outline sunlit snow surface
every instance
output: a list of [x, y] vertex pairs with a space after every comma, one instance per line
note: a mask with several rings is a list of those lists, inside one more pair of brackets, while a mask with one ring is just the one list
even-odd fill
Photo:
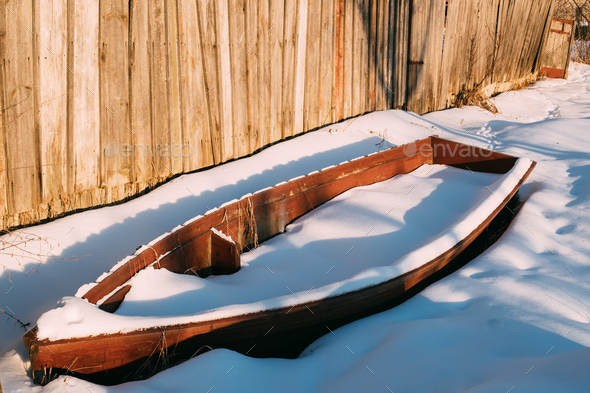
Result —
[[[368, 131], [386, 133], [395, 146], [436, 133], [443, 137], [538, 161], [537, 167], [520, 192], [526, 202], [510, 228], [494, 246], [460, 270], [433, 285], [399, 307], [342, 327], [316, 341], [297, 360], [254, 359], [226, 350], [214, 350], [144, 381], [106, 388], [72, 378], [61, 377], [44, 388], [34, 386], [27, 374], [27, 355], [20, 337], [24, 331], [9, 321], [2, 328], [0, 336], [0, 379], [4, 391], [41, 392], [165, 392], [180, 391], [203, 392], [360, 392], [509, 392], [586, 392], [590, 385], [590, 330], [588, 326], [590, 306], [590, 137], [590, 67], [572, 64], [569, 80], [542, 80], [526, 90], [502, 94], [494, 99], [501, 112], [495, 116], [478, 108], [453, 109], [417, 117], [397, 110], [366, 115], [344, 130], [348, 122], [331, 127], [339, 132], [317, 131], [273, 147], [257, 155], [205, 172], [181, 177], [153, 192], [124, 205], [84, 212], [29, 230], [38, 234], [49, 235], [61, 243], [51, 254], [91, 256], [72, 262], [41, 265], [36, 273], [24, 276], [34, 263], [23, 263], [22, 269], [6, 256], [0, 262], [11, 269], [10, 283], [6, 269], [0, 277], [0, 304], [11, 309], [22, 321], [34, 323], [42, 313], [53, 308], [61, 297], [74, 295], [78, 287], [91, 281], [140, 246], [194, 216], [248, 193], [377, 150], [381, 139]], [[362, 250], [368, 260], [377, 250]]]

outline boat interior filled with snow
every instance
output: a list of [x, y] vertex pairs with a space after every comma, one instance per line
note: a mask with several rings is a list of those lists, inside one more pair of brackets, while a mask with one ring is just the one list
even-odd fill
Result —
[[535, 166], [535, 162], [433, 136], [329, 167], [234, 200], [194, 218], [140, 248], [95, 281], [80, 288], [76, 296], [64, 298], [59, 307], [43, 314], [24, 340], [29, 352], [34, 380], [43, 385], [59, 374], [69, 374], [107, 385], [140, 379], [211, 349], [226, 348], [254, 357], [295, 357], [314, 340], [340, 326], [395, 304], [451, 263], [482, 233], [515, 195]]

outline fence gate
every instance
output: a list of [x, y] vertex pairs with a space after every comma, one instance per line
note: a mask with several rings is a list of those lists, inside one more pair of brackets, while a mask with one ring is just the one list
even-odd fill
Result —
[[541, 55], [541, 72], [545, 73], [548, 78], [567, 78], [567, 71], [569, 66], [571, 49], [573, 44], [575, 33], [575, 25], [574, 21], [556, 18], [552, 18], [551, 26], [545, 47]]

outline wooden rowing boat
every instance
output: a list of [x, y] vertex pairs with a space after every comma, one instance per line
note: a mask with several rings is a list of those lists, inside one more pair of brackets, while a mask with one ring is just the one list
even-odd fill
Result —
[[440, 164], [477, 172], [503, 174], [500, 186], [467, 217], [468, 225], [456, 226], [452, 245], [443, 235], [430, 246], [413, 253], [411, 261], [392, 261], [400, 273], [368, 285], [343, 289], [323, 298], [305, 298], [299, 302], [228, 315], [149, 327], [123, 332], [56, 340], [42, 339], [35, 328], [23, 337], [29, 351], [35, 383], [47, 383], [57, 374], [71, 374], [103, 384], [112, 384], [147, 377], [162, 369], [213, 348], [228, 348], [253, 357], [295, 357], [310, 342], [333, 329], [377, 311], [401, 298], [418, 284], [423, 282], [454, 260], [493, 220], [515, 194], [534, 168], [534, 162], [436, 137], [425, 139], [370, 155], [292, 180], [224, 205], [189, 221], [138, 250], [88, 287], [81, 297], [105, 314], [116, 312], [131, 287], [129, 280], [141, 270], [149, 266], [181, 274], [190, 273], [203, 277], [236, 273], [240, 268], [240, 254], [283, 232], [287, 225], [316, 207], [352, 188], [381, 182], [399, 174], [407, 174], [426, 164]]

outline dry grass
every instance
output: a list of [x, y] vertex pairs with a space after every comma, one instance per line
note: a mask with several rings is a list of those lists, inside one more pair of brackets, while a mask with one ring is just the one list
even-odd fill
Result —
[[[462, 90], [454, 97], [453, 107], [461, 108], [467, 106], [478, 106], [494, 114], [499, 113], [498, 109], [493, 102], [491, 98], [485, 94], [480, 86], [479, 86], [471, 90]], [[530, 73], [526, 76], [512, 83], [511, 87], [506, 92], [526, 89], [535, 82], [546, 77], [543, 73], [540, 72], [535, 74]]]
[[482, 108], [494, 114], [499, 112], [497, 108], [490, 98], [483, 93], [480, 88], [472, 90], [463, 90], [458, 93], [455, 97], [453, 104], [454, 107], [460, 108], [466, 106], [477, 106]]
[[528, 88], [531, 85], [537, 81], [545, 77], [544, 73], [538, 72], [540, 73], [534, 74], [530, 73], [523, 78], [518, 80], [514, 82], [510, 91], [515, 90], [520, 90]]

